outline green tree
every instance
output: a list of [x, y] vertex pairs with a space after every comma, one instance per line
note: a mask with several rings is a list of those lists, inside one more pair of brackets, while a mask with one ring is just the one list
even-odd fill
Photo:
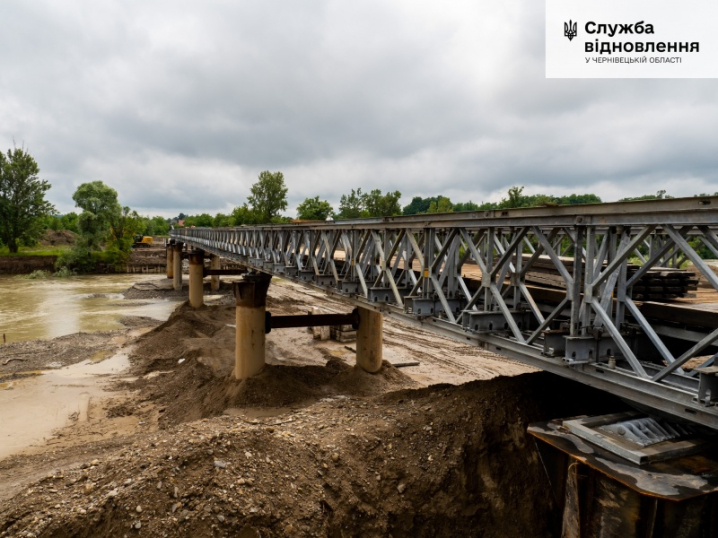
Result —
[[231, 215], [227, 215], [222, 213], [217, 213], [213, 219], [212, 226], [215, 227], [228, 227], [232, 225], [232, 219]]
[[58, 231], [62, 229], [62, 223], [60, 215], [49, 215], [44, 217], [43, 218], [43, 228]]
[[655, 200], [656, 199], [668, 199], [673, 198], [673, 196], [667, 195], [665, 190], [659, 190], [654, 194], [645, 195], [634, 197], [628, 197], [620, 199], [619, 202], [630, 201]]
[[521, 186], [521, 187], [514, 186], [508, 189], [508, 198], [502, 200], [499, 207], [506, 208], [517, 208], [522, 207], [523, 203], [523, 198], [522, 193], [525, 187]]
[[453, 212], [454, 207], [450, 199], [440, 195], [436, 201], [432, 201], [428, 209], [427, 213], [446, 213]]
[[17, 253], [20, 242], [27, 244], [33, 244], [43, 231], [44, 217], [53, 213], [54, 207], [45, 198], [45, 193], [50, 189], [50, 185], [47, 181], [38, 179], [39, 168], [34, 158], [23, 148], [15, 148], [7, 151], [7, 155], [0, 153], [0, 240], [7, 245], [11, 253]]
[[[123, 266], [127, 259], [132, 242], [132, 234], [143, 226], [142, 219], [128, 207], [123, 208], [118, 201], [116, 191], [99, 180], [81, 184], [72, 196], [77, 206], [83, 210], [77, 219], [79, 235], [71, 250], [63, 253], [58, 259], [55, 264], [58, 269], [64, 267], [81, 272], [90, 272], [96, 270], [98, 262], [117, 267]], [[106, 242], [108, 247], [106, 251], [101, 250]]]
[[602, 199], [598, 196], [594, 194], [590, 193], [584, 194], [573, 194], [565, 196], [560, 197], [558, 201], [560, 205], [574, 205], [585, 204], [602, 203]]
[[195, 215], [187, 216], [184, 220], [184, 226], [187, 227], [195, 226], [196, 227], [213, 227], [213, 217], [207, 213], [203, 213], [199, 215]]
[[415, 196], [409, 204], [403, 208], [403, 215], [410, 215], [427, 213], [432, 202], [436, 202], [439, 197], [431, 197], [423, 198], [419, 196]]
[[550, 195], [546, 195], [541, 194], [533, 196], [527, 197], [528, 202], [527, 205], [530, 206], [553, 207], [560, 205], [560, 201]]
[[232, 212], [230, 216], [230, 223], [232, 226], [236, 226], [258, 224], [259, 220], [255, 213], [245, 203], [241, 206], [237, 206]]
[[473, 201], [467, 201], [469, 202], [458, 203], [454, 205], [454, 212], [460, 212], [477, 211], [481, 209], [481, 206], [472, 202]]
[[168, 235], [169, 231], [169, 225], [168, 220], [160, 216], [156, 216], [149, 219], [149, 218], [145, 220], [145, 227], [143, 235], [155, 236], [159, 236]]
[[119, 213], [113, 214], [110, 221], [110, 238], [108, 247], [119, 253], [123, 253], [128, 257], [134, 242], [134, 236], [141, 233], [145, 227], [143, 220], [136, 211], [131, 210], [128, 206], [123, 206]]
[[329, 202], [324, 200], [319, 201], [319, 196], [312, 198], [306, 198], [298, 207], [298, 218], [305, 220], [319, 220], [324, 221], [329, 218], [333, 211], [333, 209]]
[[339, 207], [339, 211], [336, 216], [340, 219], [349, 219], [358, 218], [368, 215], [363, 214], [364, 210], [364, 195], [362, 195], [361, 188], [356, 190], [352, 189], [350, 194], [341, 196]]
[[[423, 198], [417, 196], [413, 198], [411, 203], [403, 208], [403, 214], [408, 215], [432, 213], [439, 213], [457, 211], [468, 211], [474, 209], [457, 209], [463, 204], [458, 204], [454, 205], [449, 198], [442, 195]], [[469, 204], [476, 206], [470, 202]]]
[[401, 207], [398, 202], [402, 194], [398, 191], [388, 192], [384, 195], [378, 188], [364, 195], [363, 199], [364, 207], [369, 217], [381, 217], [397, 215], [401, 215]]
[[279, 216], [279, 212], [287, 209], [287, 194], [288, 190], [285, 185], [283, 173], [279, 172], [272, 173], [268, 171], [264, 171], [259, 174], [258, 181], [252, 185], [248, 202], [260, 223], [270, 223], [274, 219]]
[[63, 229], [71, 231], [75, 233], [79, 233], [78, 222], [79, 215], [75, 212], [71, 212], [66, 214], [61, 217], [61, 225]]
[[399, 191], [388, 192], [384, 195], [380, 189], [375, 189], [367, 193], [362, 193], [361, 188], [359, 188], [346, 195], [342, 195], [340, 199], [339, 212], [335, 215], [339, 219], [346, 219], [372, 217], [382, 217], [387, 216], [400, 215], [402, 211], [399, 201], [401, 194]]
[[95, 181], [81, 184], [73, 195], [76, 206], [84, 209], [78, 218], [78, 227], [81, 238], [81, 244], [89, 250], [100, 250], [103, 242], [107, 239], [113, 221], [122, 213], [122, 209], [118, 201], [117, 192], [100, 181]]

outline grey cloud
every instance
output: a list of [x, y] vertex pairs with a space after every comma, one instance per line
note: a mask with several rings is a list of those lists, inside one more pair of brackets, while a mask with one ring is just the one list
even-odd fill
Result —
[[714, 148], [718, 116], [715, 81], [633, 80], [545, 80], [543, 71], [543, 6], [535, 2], [483, 4], [461, 0], [443, 8], [405, 1], [348, 3], [336, 1], [286, 2], [77, 2], [67, 4], [9, 1], [4, 4], [4, 18], [11, 22], [0, 36], [4, 54], [0, 66], [0, 146], [25, 141], [54, 187], [50, 196], [59, 207], [70, 208], [72, 192], [80, 182], [101, 179], [119, 190], [123, 203], [148, 211], [223, 211], [244, 201], [260, 170], [283, 170], [290, 189], [290, 207], [315, 194], [335, 202], [352, 187], [401, 190], [406, 204], [413, 195], [449, 194], [456, 201], [493, 199], [512, 185], [526, 185], [529, 189], [593, 191], [607, 199], [615, 193], [636, 194], [655, 191], [655, 184], [677, 185], [674, 194], [691, 194], [690, 185], [718, 185], [718, 162]]

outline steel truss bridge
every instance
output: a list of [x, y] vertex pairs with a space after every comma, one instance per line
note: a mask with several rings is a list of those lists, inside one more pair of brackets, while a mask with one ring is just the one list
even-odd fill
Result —
[[[249, 268], [320, 289], [352, 304], [382, 311], [384, 315], [466, 342], [544, 370], [602, 389], [646, 408], [718, 429], [718, 366], [713, 366], [718, 340], [718, 277], [698, 254], [696, 248], [706, 249], [718, 259], [718, 197], [690, 198], [547, 208], [512, 209], [477, 212], [212, 229], [175, 229], [170, 233], [173, 240], [241, 263]], [[671, 305], [632, 300], [632, 288], [650, 268], [677, 267], [689, 260], [712, 287], [714, 307], [693, 304]], [[562, 285], [551, 289], [527, 283], [527, 275], [537, 261], [551, 264]]]

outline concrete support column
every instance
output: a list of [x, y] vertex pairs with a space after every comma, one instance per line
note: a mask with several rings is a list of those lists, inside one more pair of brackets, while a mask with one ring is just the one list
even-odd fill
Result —
[[204, 267], [204, 252], [200, 250], [192, 252], [189, 256], [189, 302], [191, 307], [198, 308], [203, 305], [203, 289]]
[[166, 275], [168, 279], [173, 279], [174, 272], [173, 261], [173, 255], [174, 251], [173, 249], [173, 245], [168, 244], [166, 247]]
[[173, 245], [173, 285], [174, 289], [178, 291], [182, 289], [182, 253], [183, 243]]
[[[220, 261], [220, 256], [211, 253], [210, 260], [210, 269], [217, 269], [217, 270], [221, 268]], [[211, 275], [211, 282], [210, 287], [211, 291], [218, 291], [220, 286], [220, 275]]]
[[246, 379], [259, 373], [265, 364], [265, 322], [266, 298], [271, 276], [259, 273], [245, 275], [243, 280], [234, 284], [234, 291], [236, 302], [236, 325], [235, 364], [234, 375], [236, 379]]
[[381, 368], [383, 355], [382, 351], [383, 337], [383, 318], [382, 314], [369, 309], [359, 307], [359, 326], [357, 331], [356, 352], [356, 361], [357, 365], [367, 372], [374, 373], [378, 372]]

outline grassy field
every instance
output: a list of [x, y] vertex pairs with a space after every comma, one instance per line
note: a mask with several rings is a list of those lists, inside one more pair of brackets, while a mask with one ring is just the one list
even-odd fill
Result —
[[63, 252], [69, 250], [71, 246], [67, 246], [48, 247], [39, 246], [29, 247], [20, 247], [19, 252], [17, 253], [10, 253], [7, 246], [0, 246], [0, 256], [16, 257], [21, 256], [58, 256]]

